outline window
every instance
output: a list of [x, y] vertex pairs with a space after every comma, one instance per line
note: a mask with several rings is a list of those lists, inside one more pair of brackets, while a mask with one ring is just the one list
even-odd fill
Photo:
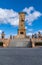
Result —
[[20, 32], [20, 34], [23, 34], [23, 32]]
[[23, 18], [21, 21], [24, 22]]

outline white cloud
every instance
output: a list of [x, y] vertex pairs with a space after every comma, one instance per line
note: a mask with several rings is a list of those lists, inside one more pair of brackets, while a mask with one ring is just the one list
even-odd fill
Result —
[[39, 30], [34, 32], [35, 35], [35, 33], [38, 34], [38, 32], [42, 33], [42, 30]]
[[25, 35], [29, 36], [32, 36], [33, 33], [30, 32]]
[[32, 6], [28, 8], [26, 7], [22, 10], [28, 14], [30, 14], [32, 10], [33, 11], [34, 11], [34, 7]]
[[[19, 24], [19, 17], [18, 12], [17, 12], [12, 9], [4, 9], [0, 8], [0, 24], [3, 23], [7, 24], [8, 23], [12, 25], [16, 25], [15, 26]], [[28, 25], [32, 25], [32, 22], [37, 19], [37, 18], [41, 16], [41, 14], [38, 10], [37, 12], [33, 6], [32, 6], [28, 8], [24, 8], [22, 11], [27, 13], [26, 18], [25, 16], [25, 21], [29, 22], [28, 23]], [[31, 12], [32, 12], [32, 13], [31, 14]]]
[[1, 37], [2, 29], [1, 31], [0, 29], [0, 39]]
[[0, 30], [0, 35], [2, 32], [2, 30]]
[[23, 9], [23, 12], [26, 12], [25, 22], [26, 20], [28, 23], [28, 25], [32, 25], [32, 22], [37, 19], [41, 16], [42, 16], [42, 12], [41, 14], [40, 12], [35, 10], [34, 7], [31, 7]]
[[33, 33], [33, 36], [36, 32], [37, 35], [39, 31], [42, 35], [42, 30], [40, 30], [33, 32], [33, 29], [29, 29], [31, 30], [27, 33], [25, 34], [28, 36], [32, 36]]
[[14, 34], [14, 36], [17, 36], [17, 34]]
[[0, 23], [7, 23], [5, 24], [10, 23], [12, 25], [18, 25], [19, 24], [19, 20], [18, 13], [11, 9], [4, 9], [0, 8]]
[[38, 32], [42, 33], [42, 30], [38, 30]]

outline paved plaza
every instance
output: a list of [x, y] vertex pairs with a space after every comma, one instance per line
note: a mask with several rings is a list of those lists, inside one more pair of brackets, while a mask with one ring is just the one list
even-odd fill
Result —
[[0, 65], [42, 65], [42, 47], [40, 48], [0, 48]]

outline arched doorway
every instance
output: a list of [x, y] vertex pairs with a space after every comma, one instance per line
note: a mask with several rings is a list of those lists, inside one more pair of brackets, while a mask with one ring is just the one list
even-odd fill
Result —
[[4, 42], [0, 41], [0, 47], [3, 47], [3, 43]]
[[35, 46], [42, 46], [42, 42], [37, 42], [36, 41]]

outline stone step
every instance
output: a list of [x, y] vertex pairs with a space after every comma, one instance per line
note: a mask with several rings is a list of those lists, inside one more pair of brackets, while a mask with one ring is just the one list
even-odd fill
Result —
[[25, 47], [29, 44], [29, 40], [25, 39], [18, 39], [16, 40], [15, 38], [13, 41], [12, 39], [9, 45], [9, 47]]

